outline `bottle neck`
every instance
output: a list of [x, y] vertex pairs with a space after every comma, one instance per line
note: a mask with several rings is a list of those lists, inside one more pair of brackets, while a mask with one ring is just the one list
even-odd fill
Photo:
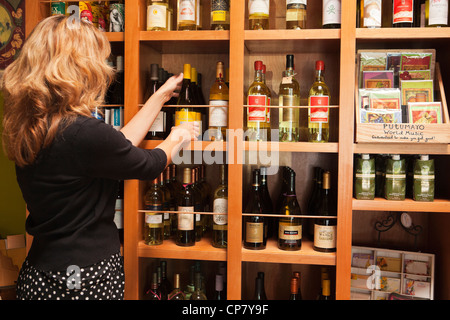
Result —
[[287, 177], [286, 194], [287, 195], [294, 195], [296, 194], [295, 187], [295, 175], [296, 174], [292, 173]]
[[255, 74], [254, 79], [255, 82], [262, 82], [263, 80], [263, 74], [262, 70], [255, 70]]
[[324, 82], [324, 70], [316, 70], [315, 81], [318, 82]]

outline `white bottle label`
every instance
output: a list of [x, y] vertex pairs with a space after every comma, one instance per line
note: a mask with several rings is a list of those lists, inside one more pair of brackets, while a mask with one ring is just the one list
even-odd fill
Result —
[[166, 28], [166, 14], [167, 10], [166, 6], [160, 5], [149, 5], [147, 9], [147, 28]]
[[[188, 231], [189, 230], [194, 230], [194, 214], [189, 213], [189, 214], [178, 213], [178, 230]], [[191, 207], [180, 207], [179, 206], [178, 211], [185, 212], [194, 212], [194, 208], [193, 206]]]
[[149, 131], [154, 132], [164, 132], [166, 121], [166, 114], [164, 111], [160, 111], [153, 123]]
[[261, 13], [264, 14], [269, 15], [270, 0], [249, 0], [248, 5], [249, 14]]
[[340, 24], [341, 22], [341, 1], [339, 0], [323, 0], [323, 25], [332, 24]]
[[[227, 199], [226, 199], [219, 198], [214, 200], [213, 205], [213, 212], [218, 213], [227, 213], [228, 211], [228, 203]], [[213, 215], [213, 222], [218, 225], [226, 225], [228, 221], [228, 217], [227, 214], [223, 214], [225, 215]]]
[[336, 248], [336, 226], [326, 226], [314, 224], [314, 246], [321, 248], [328, 249]]
[[381, 9], [382, 7], [381, 0], [365, 0], [364, 3], [364, 13], [363, 26], [366, 27], [381, 27]]
[[448, 0], [429, 0], [429, 25], [447, 25], [448, 17]]
[[[227, 127], [228, 109], [228, 107], [210, 107], [209, 110], [209, 126], [212, 127]], [[217, 106], [228, 106], [228, 101], [224, 100], [210, 100], [210, 105]]]
[[180, 0], [179, 3], [178, 17], [178, 21], [191, 21], [195, 23], [196, 21], [196, 17], [195, 19], [196, 13], [196, 9], [195, 0]]
[[160, 213], [146, 213], [145, 218], [145, 222], [150, 225], [155, 225], [162, 224], [163, 222], [163, 215]]

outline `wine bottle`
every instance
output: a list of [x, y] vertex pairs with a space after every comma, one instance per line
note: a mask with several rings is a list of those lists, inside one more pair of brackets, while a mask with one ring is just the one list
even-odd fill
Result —
[[270, 4], [270, 0], [248, 0], [249, 23], [249, 30], [265, 30], [269, 29], [269, 24]]
[[[322, 252], [336, 252], [336, 240], [337, 222], [335, 218], [316, 218], [314, 228], [314, 242], [313, 249]], [[330, 172], [326, 171], [323, 174], [323, 180], [322, 193], [320, 199], [320, 203], [317, 214], [321, 216], [336, 216], [336, 206], [330, 194]]]
[[291, 278], [290, 287], [290, 293], [289, 300], [300, 300], [298, 294], [298, 278], [294, 277]]
[[[145, 139], [150, 140], [162, 140], [166, 138], [167, 132], [167, 113], [165, 108], [162, 108], [155, 119], [146, 136]], [[151, 64], [149, 83], [147, 87], [146, 100], [148, 100], [159, 88], [162, 84], [161, 72], [162, 68], [159, 68], [158, 64]]]
[[211, 0], [211, 30], [230, 30], [230, 13], [229, 0]]
[[227, 242], [228, 204], [228, 198], [227, 177], [225, 165], [221, 164], [220, 167], [220, 184], [216, 189], [214, 193], [213, 208], [213, 213], [224, 213], [222, 214], [213, 214], [213, 223], [212, 244], [214, 247], [221, 248], [227, 248]]
[[382, 0], [360, 0], [360, 28], [380, 28], [382, 24]]
[[209, 102], [210, 106], [209, 111], [209, 137], [211, 141], [224, 141], [226, 136], [226, 130], [228, 123], [228, 112], [229, 94], [229, 90], [224, 81], [224, 63], [220, 61], [216, 63], [216, 79], [214, 83], [210, 89]]
[[321, 295], [320, 295], [318, 300], [333, 300], [332, 295], [331, 297], [330, 286], [330, 280], [328, 279], [323, 279], [322, 282], [322, 291]]
[[[286, 70], [284, 71], [282, 80], [279, 89], [279, 106], [300, 106], [300, 86], [298, 82], [295, 78], [294, 67], [294, 55], [290, 54], [286, 56]], [[284, 142], [298, 142], [300, 137], [300, 122], [299, 120], [300, 108], [279, 108], [279, 141]]]
[[197, 0], [177, 0], [177, 30], [197, 30]]
[[149, 289], [146, 293], [145, 296], [145, 300], [161, 300], [161, 293], [158, 286], [157, 275], [157, 273], [153, 271], [152, 276], [151, 285]]
[[151, 183], [149, 188], [144, 197], [144, 202], [145, 210], [150, 210], [145, 213], [145, 243], [148, 245], [161, 245], [163, 242], [164, 234], [164, 230], [163, 213], [159, 212], [151, 212], [154, 211], [163, 211], [163, 200], [164, 202], [163, 194], [159, 187], [159, 178], [155, 178]]
[[185, 122], [193, 122], [197, 121], [196, 110], [189, 105], [195, 105], [194, 95], [191, 83], [191, 64], [184, 64], [184, 68], [182, 86], [179, 95], [177, 103], [178, 106], [175, 112], [175, 127]]
[[167, 0], [147, 0], [147, 31], [167, 31], [168, 9], [168, 4]]
[[298, 217], [288, 217], [292, 215], [301, 215], [301, 211], [300, 206], [297, 200], [295, 188], [295, 179], [296, 175], [294, 171], [291, 171], [287, 181], [287, 188], [284, 197], [280, 214], [286, 216], [282, 218], [279, 218], [278, 239], [278, 248], [283, 250], [292, 251], [296, 251], [301, 249], [302, 237], [302, 219]]
[[425, 0], [425, 27], [448, 27], [448, 19], [449, 7], [448, 0], [442, 0], [438, 1], [432, 0]]
[[168, 296], [168, 300], [185, 300], [185, 296], [183, 292], [180, 288], [180, 274], [176, 273], [175, 275], [174, 273], [174, 289], [170, 292]]
[[258, 275], [256, 279], [255, 280], [255, 290], [253, 300], [267, 300], [267, 297], [265, 292], [264, 281], [264, 273], [262, 272], [258, 272]]
[[190, 268], [190, 270], [189, 275], [190, 275], [188, 284], [187, 284], [185, 289], [184, 290], [185, 300], [190, 300], [190, 298], [195, 289], [195, 267], [193, 264]]
[[167, 275], [167, 263], [166, 261], [162, 261], [160, 262], [161, 274], [161, 280], [159, 288], [160, 288], [161, 294], [161, 299], [163, 300], [167, 300], [169, 294], [173, 289], [171, 282], [168, 280]]
[[323, 61], [316, 61], [316, 73], [315, 80], [310, 89], [309, 92], [308, 104], [310, 108], [308, 108], [308, 142], [328, 142], [329, 138], [329, 110], [330, 92], [328, 87], [325, 83], [323, 74], [325, 69]]
[[202, 277], [201, 273], [197, 272], [195, 274], [195, 289], [191, 296], [190, 295], [190, 300], [207, 300], [207, 298], [204, 292], [203, 293]]
[[123, 56], [117, 56], [116, 61], [116, 72], [115, 79], [112, 85], [112, 91], [110, 99], [111, 100], [111, 104], [116, 105], [123, 105], [124, 103], [124, 61]]
[[[307, 211], [308, 215], [317, 215], [318, 210], [318, 206], [320, 203], [320, 199], [322, 191], [322, 183], [323, 169], [319, 167], [314, 167], [313, 190], [310, 198], [308, 202], [308, 207]], [[307, 219], [307, 235], [310, 240], [314, 239], [314, 219]]]
[[[202, 212], [204, 211], [203, 206], [203, 202], [202, 195], [196, 183], [196, 174], [197, 168], [192, 168], [191, 171], [191, 189], [193, 193], [194, 201], [194, 211], [197, 212]], [[195, 214], [195, 241], [200, 241], [203, 235], [203, 218], [201, 214]]]
[[294, 30], [306, 29], [307, 11], [307, 0], [286, 0], [286, 29], [296, 29]]
[[224, 293], [224, 283], [223, 276], [220, 274], [216, 274], [215, 283], [215, 289], [214, 296], [214, 300], [226, 300], [226, 297]]
[[327, 29], [334, 28], [341, 28], [341, 0], [323, 0], [322, 23], [323, 28]]
[[[394, 0], [392, 5], [393, 9], [393, 14], [392, 27], [398, 27], [402, 28], [407, 27], [413, 27], [414, 21], [414, 0]], [[418, 0], [415, 1], [418, 3]]]
[[263, 65], [262, 61], [255, 61], [254, 65], [255, 71], [255, 75], [253, 83], [250, 86], [247, 93], [247, 105], [249, 106], [247, 109], [247, 129], [246, 135], [249, 141], [267, 141], [270, 127], [267, 121], [267, 106], [269, 105], [268, 100], [270, 95], [270, 91], [263, 81], [262, 76]]
[[[198, 91], [197, 82], [197, 71], [195, 67], [191, 67], [191, 83], [192, 91], [194, 99], [193, 104], [196, 105], [200, 105], [205, 104], [205, 103], [201, 101], [200, 95]], [[203, 112], [202, 108], [198, 107], [194, 107], [195, 117], [195, 122], [199, 125], [199, 129], [200, 135], [201, 136], [203, 132], [202, 114]]]
[[193, 190], [191, 188], [191, 168], [184, 168], [183, 175], [183, 188], [179, 198], [178, 206], [177, 211], [181, 211], [178, 214], [177, 221], [176, 244], [180, 246], [191, 246], [195, 245], [195, 219], [193, 213], [181, 213], [184, 212], [194, 212], [195, 201], [194, 196]]
[[123, 201], [124, 195], [124, 181], [119, 181], [119, 183], [117, 195], [115, 203], [115, 207], [114, 222], [117, 228], [120, 242], [121, 243], [123, 244], [124, 239], [123, 218], [123, 211], [124, 205]]
[[[256, 250], [265, 249], [267, 239], [265, 235], [265, 217], [258, 215], [254, 215], [250, 216], [244, 216], [244, 226], [243, 230], [244, 238], [244, 248]], [[263, 214], [263, 202], [261, 198], [260, 187], [260, 176], [259, 169], [253, 169], [253, 182], [250, 194], [250, 198], [247, 204], [246, 209], [246, 213], [250, 213]]]
[[160, 174], [159, 181], [159, 187], [163, 195], [163, 199], [162, 210], [164, 211], [163, 215], [164, 231], [164, 239], [169, 239], [171, 232], [170, 228], [171, 224], [170, 207], [170, 205], [172, 201], [172, 197], [169, 189], [166, 185], [165, 183], [165, 179], [164, 175], [166, 170], [165, 170]]
[[293, 277], [296, 277], [298, 280], [298, 286], [297, 284], [298, 289], [297, 296], [297, 300], [302, 300], [301, 282], [301, 273], [297, 271], [293, 272]]

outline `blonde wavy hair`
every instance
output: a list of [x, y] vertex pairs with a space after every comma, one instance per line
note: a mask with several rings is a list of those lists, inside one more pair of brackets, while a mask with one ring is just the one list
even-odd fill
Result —
[[4, 94], [4, 110], [2, 140], [4, 150], [9, 159], [21, 167], [32, 164], [35, 160], [40, 150], [49, 146], [63, 125], [67, 125], [79, 115], [91, 116], [93, 111], [103, 103], [105, 94], [114, 77], [114, 70], [105, 62], [111, 53], [110, 44], [105, 35], [94, 27], [91, 23], [79, 20], [73, 25], [73, 18], [57, 15], [42, 20], [35, 28], [26, 41], [16, 61], [6, 68], [0, 84]]

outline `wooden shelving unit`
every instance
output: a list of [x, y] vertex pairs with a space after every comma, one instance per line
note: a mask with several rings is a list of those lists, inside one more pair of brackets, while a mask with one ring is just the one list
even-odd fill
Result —
[[[318, 159], [334, 168], [334, 188], [337, 192], [337, 253], [318, 253], [312, 249], [312, 243], [305, 238], [300, 252], [287, 252], [277, 249], [275, 241], [269, 240], [266, 250], [253, 251], [242, 248], [242, 225], [244, 188], [250, 166], [237, 162], [239, 155], [234, 151], [228, 165], [229, 202], [228, 207], [228, 249], [213, 248], [207, 236], [190, 248], [178, 247], [170, 239], [160, 246], [151, 247], [144, 244], [142, 234], [142, 201], [143, 184], [134, 180], [125, 182], [125, 229], [124, 252], [126, 280], [126, 299], [139, 300], [144, 284], [140, 264], [142, 259], [151, 258], [190, 260], [223, 261], [227, 264], [228, 299], [241, 299], [247, 263], [335, 266], [335, 297], [340, 300], [350, 300], [350, 287], [353, 211], [409, 211], [443, 213], [450, 213], [450, 200], [438, 199], [432, 203], [418, 203], [411, 200], [397, 202], [380, 199], [365, 201], [353, 199], [353, 156], [359, 153], [384, 153], [450, 155], [449, 144], [428, 145], [416, 144], [407, 145], [356, 143], [354, 139], [355, 55], [358, 48], [436, 47], [440, 61], [444, 59], [449, 48], [450, 28], [409, 30], [389, 28], [375, 29], [356, 29], [356, 0], [342, 0], [342, 28], [333, 30], [320, 29], [322, 1], [311, 1], [308, 5], [308, 30], [284, 30], [284, 1], [270, 0], [276, 5], [270, 21], [271, 30], [259, 31], [247, 30], [247, 1], [231, 0], [231, 29], [227, 31], [178, 31], [150, 32], [145, 30], [146, 0], [125, 0], [125, 33], [108, 33], [107, 38], [116, 46], [122, 46], [125, 58], [125, 122], [129, 121], [142, 105], [145, 74], [151, 62], [177, 73], [182, 71], [182, 64], [188, 62], [201, 67], [204, 75], [204, 93], [209, 92], [208, 84], [213, 82], [215, 61], [222, 60], [230, 70], [229, 129], [244, 129], [244, 109], [245, 93], [253, 77], [253, 60], [263, 59], [273, 73], [267, 79], [269, 87], [276, 93], [287, 54], [294, 53], [303, 93], [310, 84], [315, 60], [324, 59], [327, 70], [325, 76], [332, 93], [332, 104], [336, 107], [331, 120], [335, 129], [330, 143], [314, 144], [306, 142], [290, 143], [271, 142], [260, 144], [248, 142], [232, 145], [233, 151], [276, 150], [283, 154], [283, 164], [291, 164], [302, 173], [298, 181], [305, 185], [310, 169]], [[47, 15], [48, 1], [27, 1], [26, 25], [28, 34], [35, 25]], [[227, 142], [192, 142], [189, 151], [227, 151], [230, 146]], [[448, 252], [449, 247], [442, 244], [446, 228], [433, 221], [440, 228], [432, 242]], [[204, 25], [208, 26], [210, 1], [202, 0]], [[450, 63], [442, 63], [444, 83], [450, 83]], [[144, 141], [140, 147], [154, 149], [161, 141]], [[447, 252], [442, 260], [444, 269], [450, 267], [450, 258]], [[450, 227], [450, 221], [447, 214], [441, 221]], [[441, 277], [446, 285], [450, 287], [450, 279]], [[307, 194], [304, 186], [301, 195]]]

